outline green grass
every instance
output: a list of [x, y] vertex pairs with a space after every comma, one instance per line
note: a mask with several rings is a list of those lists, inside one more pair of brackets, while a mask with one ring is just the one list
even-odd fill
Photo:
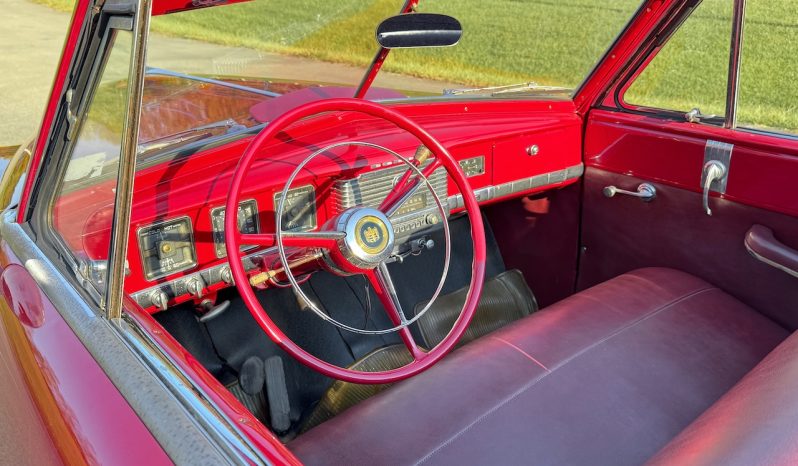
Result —
[[[420, 11], [453, 13], [465, 26], [462, 42], [451, 49], [394, 50], [385, 65], [386, 70], [414, 76], [458, 83], [464, 86], [502, 85], [527, 81], [570, 87], [577, 86], [639, 5], [640, 0], [420, 0]], [[152, 30], [164, 34], [366, 67], [375, 50], [373, 29], [379, 20], [396, 12], [401, 0], [256, 0], [252, 2], [153, 18]], [[705, 0], [630, 89], [626, 99], [633, 103], [685, 111], [697, 106], [705, 113], [724, 114], [732, 1], [726, 0]], [[798, 129], [798, 12], [792, 0], [749, 0], [739, 103], [739, 122], [790, 130]], [[62, 10], [70, 10], [74, 0], [34, 0]]]

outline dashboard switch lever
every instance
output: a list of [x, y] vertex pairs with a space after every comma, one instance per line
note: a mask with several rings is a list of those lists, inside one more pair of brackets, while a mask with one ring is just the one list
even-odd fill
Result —
[[186, 284], [186, 289], [189, 293], [199, 299], [202, 295], [202, 292], [205, 287], [204, 281], [198, 276], [189, 279]]
[[169, 296], [162, 290], [159, 289], [154, 291], [150, 295], [150, 301], [154, 306], [160, 310], [166, 310], [168, 306]]

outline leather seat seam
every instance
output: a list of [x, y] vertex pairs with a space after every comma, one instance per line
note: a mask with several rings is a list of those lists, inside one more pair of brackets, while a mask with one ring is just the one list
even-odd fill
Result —
[[450, 445], [473, 427], [533, 387], [539, 382], [570, 362], [619, 335], [647, 320], [658, 315], [667, 310], [673, 309], [676, 304], [682, 303], [706, 292], [713, 291], [721, 291], [717, 288], [712, 286], [698, 289], [674, 299], [664, 304], [633, 321], [628, 323], [600, 340], [586, 347], [553, 367], [548, 371], [537, 376], [479, 416], [470, 423], [444, 441], [423, 457], [416, 461], [416, 465], [421, 465], [442, 450]]
[[502, 338], [494, 336], [491, 336], [490, 338], [501, 342], [509, 346], [513, 349], [520, 353], [532, 361], [547, 372], [551, 372], [552, 371], [530, 354], [514, 344]]

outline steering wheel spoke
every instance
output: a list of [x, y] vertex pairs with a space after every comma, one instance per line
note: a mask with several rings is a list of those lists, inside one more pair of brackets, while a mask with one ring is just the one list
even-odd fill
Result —
[[378, 298], [384, 307], [389, 318], [394, 325], [401, 326], [398, 332], [403, 342], [415, 360], [423, 359], [427, 354], [416, 343], [408, 326], [408, 320], [403, 310], [390, 274], [384, 261], [376, 269], [366, 272], [366, 276], [376, 293]]
[[[337, 231], [322, 231], [318, 232], [282, 232], [280, 236], [284, 246], [291, 247], [316, 248], [333, 249], [336, 245], [338, 240], [345, 237], [345, 233]], [[240, 240], [241, 244], [263, 246], [268, 247], [275, 246], [277, 235], [274, 233], [259, 233], [257, 234], [240, 234]]]
[[[428, 178], [442, 165], [436, 157], [429, 165], [420, 170], [421, 176], [418, 174], [417, 170], [411, 167], [402, 176], [397, 182], [379, 206], [379, 210], [383, 212], [386, 216], [390, 217], [411, 197], [424, 185], [424, 179]], [[417, 165], [417, 161], [412, 162]]]

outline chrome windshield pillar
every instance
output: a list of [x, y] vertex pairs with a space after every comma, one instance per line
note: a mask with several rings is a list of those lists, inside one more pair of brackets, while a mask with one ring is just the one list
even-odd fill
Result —
[[117, 319], [121, 318], [124, 291], [125, 263], [127, 252], [138, 142], [139, 125], [144, 83], [146, 60], [146, 48], [152, 0], [138, 0], [133, 25], [133, 41], [131, 53], [130, 78], [128, 82], [128, 102], [124, 121], [118, 177], [116, 189], [116, 207], [114, 213], [109, 257], [108, 286], [103, 305], [107, 319]]

